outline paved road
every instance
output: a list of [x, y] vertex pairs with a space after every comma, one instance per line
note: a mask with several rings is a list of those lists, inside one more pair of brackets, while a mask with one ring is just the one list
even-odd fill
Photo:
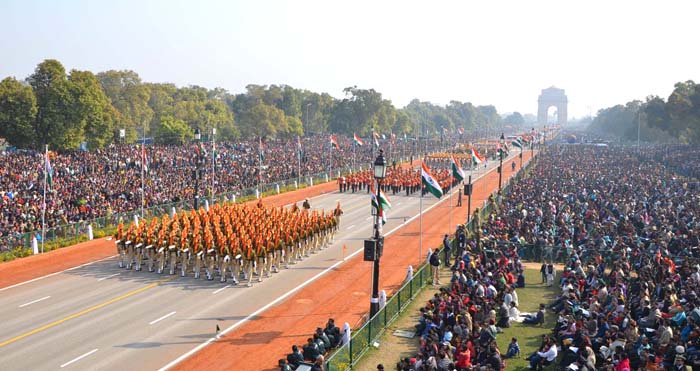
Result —
[[[256, 320], [254, 314], [284, 299], [284, 295], [327, 270], [343, 258], [342, 246], [347, 244], [347, 256], [362, 249], [362, 241], [372, 234], [368, 194], [361, 193], [334, 193], [321, 196], [311, 201], [313, 208], [333, 209], [339, 200], [345, 211], [334, 245], [251, 287], [233, 286], [228, 283], [120, 269], [114, 257], [27, 284], [0, 291], [0, 303], [6, 320], [0, 322], [0, 363], [3, 369], [17, 370], [76, 369], [111, 370], [121, 367], [136, 370], [151, 370], [160, 368], [213, 336], [217, 325], [224, 329], [247, 320]], [[397, 228], [419, 212], [419, 196], [390, 195], [393, 206], [384, 229], [385, 233]], [[424, 197], [422, 207], [427, 208], [436, 202], [435, 197]], [[474, 172], [474, 178], [485, 171]]]

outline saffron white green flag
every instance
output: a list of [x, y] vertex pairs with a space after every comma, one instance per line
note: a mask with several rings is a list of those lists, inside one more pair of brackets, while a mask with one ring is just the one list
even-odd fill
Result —
[[380, 190], [378, 193], [378, 199], [383, 209], [391, 209], [392, 206], [388, 197], [384, 192]]
[[450, 154], [451, 158], [452, 176], [460, 182], [464, 180], [465, 176], [464, 172], [457, 158], [455, 158], [453, 154]]
[[511, 144], [515, 147], [520, 148], [518, 149], [523, 149], [522, 143], [521, 143], [519, 138], [516, 138], [512, 140]]
[[358, 146], [363, 146], [364, 144], [364, 143], [361, 139], [361, 138], [356, 135], [356, 133], [353, 134], [354, 143]]
[[[374, 192], [373, 188], [371, 192], [370, 191], [371, 197], [371, 205], [373, 209], [377, 210], [377, 213], [382, 221], [382, 225], [387, 223], [386, 222], [386, 216], [384, 212], [384, 207], [381, 200], [378, 201], [377, 197]], [[381, 194], [380, 197], [381, 199]]]
[[471, 149], [472, 162], [477, 165], [483, 162], [483, 160], [482, 158], [474, 148]]
[[436, 197], [439, 198], [444, 194], [439, 184], [433, 177], [430, 172], [430, 170], [425, 163], [422, 163], [422, 167], [421, 172], [422, 182], [426, 187], [426, 189]]

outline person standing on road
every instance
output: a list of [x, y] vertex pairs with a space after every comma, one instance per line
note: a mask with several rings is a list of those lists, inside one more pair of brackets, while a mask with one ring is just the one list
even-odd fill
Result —
[[457, 207], [461, 207], [462, 205], [462, 190], [460, 187], [458, 194]]
[[429, 261], [431, 270], [432, 278], [432, 285], [434, 286], [438, 286], [440, 285], [439, 278], [439, 264], [440, 266], [439, 252], [438, 248], [435, 248], [435, 249], [431, 255]]

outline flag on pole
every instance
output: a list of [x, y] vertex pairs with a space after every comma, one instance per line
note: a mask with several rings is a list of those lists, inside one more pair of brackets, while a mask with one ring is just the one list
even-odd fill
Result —
[[386, 216], [384, 212], [384, 207], [381, 202], [375, 194], [374, 188], [373, 185], [370, 193], [371, 195], [371, 205], [373, 209], [377, 211], [377, 215], [379, 216], [382, 221], [382, 225], [387, 223], [386, 222]]
[[297, 138], [298, 156], [300, 160], [303, 156], [303, 154], [302, 145], [301, 140], [299, 135]]
[[483, 161], [483, 159], [478, 153], [474, 147], [472, 147], [471, 152], [472, 162], [476, 165], [481, 164]]
[[378, 200], [383, 209], [391, 209], [392, 206], [388, 197], [384, 192], [380, 190], [378, 193]]
[[523, 146], [520, 140], [520, 138], [514, 138], [511, 143], [513, 146], [518, 148], [522, 150], [523, 148]]
[[48, 188], [50, 191], [53, 187], [53, 169], [50, 163], [49, 155], [50, 153], [47, 149], [45, 156], [45, 169], [47, 176], [47, 182]]
[[261, 163], [264, 162], [265, 158], [263, 150], [262, 142], [262, 138], [260, 136], [259, 139], [259, 159]]
[[464, 128], [463, 127], [459, 127], [457, 130], [459, 135], [463, 135], [464, 131]]
[[145, 147], [145, 143], [143, 143], [141, 144], [142, 150], [142, 165], [144, 170], [147, 171], [148, 171], [148, 161]]
[[430, 170], [424, 162], [420, 165], [422, 166], [421, 171], [422, 182], [426, 187], [426, 189], [436, 197], [439, 198], [444, 194], [439, 184], [433, 177], [430, 172]]
[[395, 142], [396, 137], [394, 133], [391, 133], [391, 143], [392, 145], [396, 143]]
[[361, 138], [356, 135], [356, 133], [353, 134], [354, 143], [358, 146], [363, 146], [364, 144], [364, 143], [361, 139]]
[[373, 137], [375, 146], [379, 147], [379, 134], [377, 132], [373, 131]]
[[452, 176], [460, 182], [464, 180], [465, 179], [465, 175], [463, 170], [457, 158], [454, 157], [454, 154], [450, 154], [451, 158]]
[[330, 144], [336, 148], [336, 149], [340, 149], [339, 145], [334, 135], [330, 135]]

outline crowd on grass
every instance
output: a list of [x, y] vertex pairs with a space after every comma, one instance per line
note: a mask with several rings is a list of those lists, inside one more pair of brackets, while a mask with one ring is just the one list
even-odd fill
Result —
[[[274, 139], [216, 143], [213, 150], [211, 142], [202, 145], [198, 152], [196, 143], [180, 146], [145, 145], [145, 150], [138, 145], [113, 145], [104, 150], [50, 153], [49, 158], [53, 173], [52, 186], [46, 193], [46, 228], [139, 209], [141, 205], [141, 177], [143, 163], [145, 207], [192, 199], [196, 190], [193, 175], [198, 159], [197, 153], [201, 154], [200, 167], [202, 171], [198, 193], [204, 195], [235, 191], [290, 179], [326, 172], [330, 169], [348, 171], [354, 166], [367, 168], [376, 156], [376, 151], [368, 142], [362, 147], [353, 148], [351, 138], [336, 136], [340, 149], [332, 148], [328, 135], [315, 135], [301, 139], [301, 151], [296, 139]], [[14, 150], [0, 152], [0, 238], [40, 230], [42, 226], [42, 209], [45, 165], [43, 152]], [[397, 142], [393, 145], [387, 142], [381, 142], [390, 162], [401, 155], [410, 156], [415, 146], [410, 143]], [[432, 151], [442, 144], [438, 141], [431, 141], [426, 145], [421, 142], [421, 149]], [[215, 175], [212, 180], [212, 156], [216, 167]]]
[[[503, 370], [510, 357], [525, 357], [531, 369], [635, 371], [640, 370], [700, 370], [700, 254], [698, 250], [700, 229], [700, 190], [697, 180], [678, 176], [680, 157], [665, 156], [667, 163], [643, 158], [636, 148], [581, 146], [555, 146], [541, 154], [529, 175], [515, 184], [480, 229], [481, 243], [457, 236], [456, 263], [448, 265], [453, 271], [452, 279], [422, 308], [417, 333], [420, 337], [420, 352], [414, 357], [400, 360], [398, 370]], [[543, 266], [543, 283], [524, 282], [519, 252], [523, 244], [533, 244], [542, 249], [545, 262], [550, 264], [554, 251], [560, 250], [566, 265], [555, 284], [561, 288], [561, 294], [552, 303], [528, 303], [528, 307], [539, 306], [539, 311], [526, 317], [519, 312], [517, 289], [526, 284], [543, 284], [555, 276], [549, 264]], [[500, 349], [495, 340], [514, 321], [522, 321], [527, 326], [544, 324], [545, 315], [557, 318], [555, 327], [547, 330], [537, 351], [531, 354], [521, 354], [518, 339], [512, 338], [507, 349]], [[505, 241], [494, 255], [484, 253], [480, 248], [492, 241]]]

